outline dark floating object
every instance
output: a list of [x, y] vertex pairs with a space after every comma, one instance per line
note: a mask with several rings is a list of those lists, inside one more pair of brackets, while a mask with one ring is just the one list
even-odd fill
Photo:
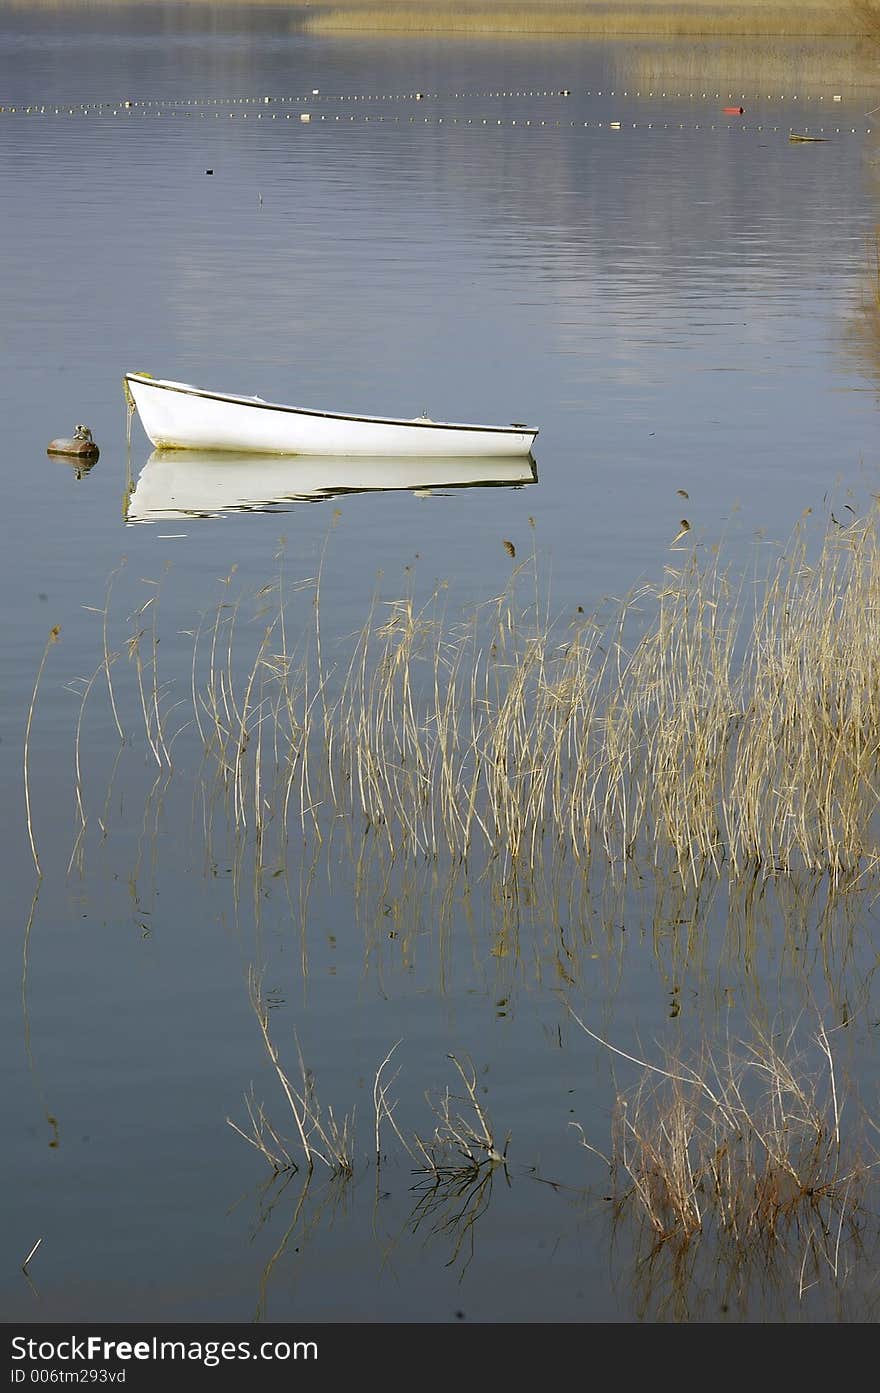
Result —
[[63, 438], [53, 439], [47, 447], [47, 454], [60, 455], [95, 461], [99, 455], [99, 449], [92, 437], [91, 431], [86, 425], [76, 424], [73, 438]]
[[205, 174], [208, 175], [213, 175], [214, 172], [212, 168], [208, 168], [210, 169], [206, 169]]

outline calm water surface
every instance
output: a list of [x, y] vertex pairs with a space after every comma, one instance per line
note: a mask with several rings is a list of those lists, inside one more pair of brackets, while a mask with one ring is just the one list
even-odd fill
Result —
[[[614, 1094], [639, 1078], [576, 1028], [563, 997], [602, 1035], [645, 1057], [745, 1030], [748, 1019], [787, 1031], [800, 1011], [839, 1026], [841, 1065], [869, 1103], [876, 1070], [873, 901], [828, 910], [824, 885], [683, 891], [647, 875], [623, 887], [586, 885], [570, 867], [517, 894], [482, 868], [403, 864], [361, 847], [362, 828], [340, 828], [328, 848], [295, 840], [271, 863], [229, 833], [228, 804], [205, 787], [191, 728], [177, 737], [174, 774], [155, 783], [127, 641], [139, 629], [158, 641], [165, 705], [188, 696], [193, 628], [222, 597], [241, 598], [243, 645], [253, 652], [261, 586], [322, 575], [321, 624], [326, 654], [348, 653], [374, 593], [426, 595], [442, 581], [452, 615], [499, 594], [533, 546], [552, 612], [594, 608], [661, 574], [684, 516], [699, 549], [721, 541], [735, 564], [759, 563], [807, 510], [861, 509], [877, 487], [877, 362], [859, 328], [877, 202], [873, 98], [840, 74], [802, 89], [753, 78], [743, 121], [723, 117], [729, 89], [641, 91], [628, 49], [553, 42], [312, 38], [276, 11], [12, 10], [0, 14], [0, 283], [5, 511], [2, 677], [3, 880], [4, 1236], [0, 1288], [7, 1319], [562, 1320], [852, 1318], [870, 1310], [870, 1278], [824, 1279], [798, 1299], [799, 1252], [768, 1276], [696, 1256], [687, 1281], [638, 1267], [639, 1229], [609, 1223], [606, 1169], [569, 1124], [607, 1153]], [[127, 460], [124, 370], [342, 411], [537, 425], [536, 480], [517, 487], [462, 487], [433, 478], [364, 493], [327, 477], [308, 496], [250, 479], [205, 491], [194, 468], [168, 495], [137, 421]], [[475, 1198], [475, 1224], [454, 1223], [455, 1197], [426, 1194], [389, 1130], [378, 1198], [372, 1161], [372, 1076], [398, 1038], [397, 1121], [407, 1137], [437, 1125], [425, 1096], [457, 1084], [448, 1053], [470, 1057], [511, 1166]], [[296, 1034], [325, 1106], [356, 1111], [354, 1179], [277, 1180], [225, 1122], [245, 1123], [249, 1087], [279, 1129], [290, 1130], [247, 995], [249, 965], [263, 969], [274, 1038], [293, 1069]], [[107, 579], [114, 581], [108, 624], [126, 742], [121, 754], [103, 676], [93, 684], [78, 740], [86, 833], [77, 841], [76, 742], [82, 687], [100, 664]], [[62, 627], [45, 663], [30, 733], [30, 803], [43, 877], [36, 888], [21, 791], [24, 723], [51, 626]], [[100, 461], [83, 476], [44, 448], [82, 420], [101, 445]], [[826, 143], [790, 145], [791, 125], [824, 131]], [[302, 592], [298, 622], [312, 628], [311, 593]], [[29, 1286], [19, 1266], [39, 1236]]]

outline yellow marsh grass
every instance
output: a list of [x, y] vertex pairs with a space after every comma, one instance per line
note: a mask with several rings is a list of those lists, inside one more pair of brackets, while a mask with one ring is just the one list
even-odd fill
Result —
[[[857, 1238], [859, 1213], [873, 1164], [862, 1160], [854, 1138], [841, 1135], [843, 1102], [828, 1034], [821, 1024], [808, 1052], [794, 1048], [793, 1033], [781, 1042], [761, 1032], [750, 1042], [728, 1045], [720, 1058], [706, 1048], [693, 1064], [671, 1056], [662, 1068], [639, 1060], [643, 1075], [635, 1088], [618, 1096], [613, 1118], [611, 1169], [618, 1189], [617, 1204], [634, 1206], [647, 1225], [652, 1242], [685, 1245], [707, 1229], [731, 1241], [742, 1252], [754, 1245], [767, 1257], [769, 1243], [788, 1249], [800, 1269], [801, 1288], [810, 1259], [838, 1275], [842, 1238]], [[586, 1148], [593, 1149], [579, 1126]]]
[[[872, 16], [872, 0], [728, 0], [727, 4], [714, 0], [592, 0], [537, 0], [527, 5], [506, 0], [474, 0], [446, 4], [433, 0], [392, 0], [381, 6], [374, 0], [346, 0], [340, 5], [307, 2], [300, 9], [311, 12], [304, 19], [304, 27], [319, 32], [351, 28], [392, 31], [486, 33], [573, 33], [599, 37], [650, 34], [671, 37], [685, 34], [835, 36], [859, 33]], [[11, 8], [69, 9], [71, 0], [6, 0]], [[241, 7], [251, 3], [289, 8], [289, 0], [219, 0]], [[105, 5], [126, 4], [132, 0], [104, 0]], [[215, 5], [218, 0], [202, 0]]]
[[685, 41], [628, 43], [620, 49], [616, 60], [617, 82], [646, 96], [649, 90], [655, 99], [662, 91], [670, 95], [706, 92], [708, 85], [715, 84], [708, 97], [719, 91], [721, 97], [744, 93], [748, 98], [785, 95], [787, 103], [793, 94], [843, 92], [850, 88], [875, 90], [877, 78], [877, 48], [870, 42], [855, 38], [806, 42], [719, 38], [703, 40], [696, 38]]
[[[373, 833], [390, 854], [493, 863], [504, 874], [536, 871], [547, 847], [588, 867], [593, 856], [617, 865], [638, 854], [696, 884], [707, 869], [826, 872], [841, 886], [877, 863], [880, 793], [880, 511], [858, 520], [842, 505], [812, 562], [801, 530], [767, 575], [735, 581], [703, 547], [674, 551], [661, 584], [641, 588], [608, 617], [552, 615], [534, 556], [516, 567], [506, 590], [465, 617], [449, 616], [444, 586], [418, 605], [412, 592], [386, 602], [376, 595], [361, 631], [346, 643], [328, 645], [320, 629], [320, 576], [293, 588], [282, 576], [259, 592], [257, 616], [247, 620], [227, 578], [220, 603], [195, 631], [187, 696], [159, 678], [158, 586], [154, 586], [149, 631], [137, 611], [128, 650], [149, 750], [158, 768], [171, 770], [171, 750], [186, 728], [184, 715], [170, 713], [186, 703], [220, 801], [238, 831], [278, 837], [282, 852], [292, 824], [319, 840], [338, 823]], [[293, 612], [304, 596], [312, 619]]]
[[319, 6], [304, 24], [312, 32], [358, 29], [394, 31], [466, 33], [509, 32], [544, 34], [565, 33], [596, 37], [620, 37], [649, 34], [670, 37], [689, 35], [736, 35], [839, 36], [861, 33], [862, 19], [846, 0], [804, 0], [800, 3], [775, 3], [771, 0], [742, 0], [737, 4], [721, 4], [714, 0], [684, 0], [684, 4], [657, 0], [570, 3], [561, 0], [542, 0], [530, 6], [512, 4], [507, 0], [476, 0], [472, 3], [439, 5], [433, 0], [399, 0], [380, 6], [373, 0], [347, 0], [331, 8]]

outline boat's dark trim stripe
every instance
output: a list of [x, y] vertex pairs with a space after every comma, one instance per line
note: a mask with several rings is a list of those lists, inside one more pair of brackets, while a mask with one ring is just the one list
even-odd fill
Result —
[[124, 380], [145, 386], [206, 399], [293, 414], [363, 423], [402, 426], [413, 426], [423, 429], [435, 429], [490, 433], [496, 435], [530, 435], [534, 438], [539, 432], [529, 427], [499, 427], [427, 421], [419, 419], [408, 420], [401, 418], [370, 417], [295, 407], [250, 398], [218, 393], [127, 373]]

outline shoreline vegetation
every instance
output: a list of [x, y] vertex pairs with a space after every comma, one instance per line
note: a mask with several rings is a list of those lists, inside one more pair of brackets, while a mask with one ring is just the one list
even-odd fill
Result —
[[312, 4], [303, 27], [313, 34], [352, 30], [478, 34], [499, 32], [541, 35], [570, 34], [590, 38], [679, 37], [865, 37], [880, 20], [873, 0], [777, 0], [741, 0], [736, 5], [709, 0], [642, 0], [638, 3], [622, 0], [537, 0], [528, 6], [505, 0], [466, 0], [462, 3], [433, 0], [393, 0], [381, 5], [372, 0], [343, 0], [338, 5]]
[[[197, 7], [289, 9], [292, 20], [310, 34], [354, 31], [454, 34], [578, 35], [586, 38], [703, 37], [870, 38], [880, 36], [880, 0], [726, 0], [585, 0], [473, 0], [345, 0], [197, 0], [172, 9], [192, 9]], [[70, 0], [8, 0], [10, 9], [67, 9]], [[144, 0], [98, 0], [98, 6], [116, 7], [142, 4]]]
[[[637, 38], [617, 46], [615, 68], [619, 84], [651, 91], [656, 99], [657, 89], [714, 87], [738, 87], [751, 97], [761, 87], [768, 97], [774, 84], [780, 91], [825, 94], [831, 89], [854, 96], [856, 91], [873, 94], [877, 85], [877, 49], [874, 42], [864, 37], [802, 39], [719, 37], [672, 40]], [[876, 104], [872, 100], [864, 102], [866, 109]]]
[[[605, 614], [553, 614], [535, 552], [515, 565], [507, 588], [466, 615], [451, 614], [442, 583], [421, 603], [411, 588], [391, 600], [375, 594], [362, 630], [337, 649], [321, 636], [320, 575], [291, 588], [282, 571], [258, 593], [253, 625], [225, 582], [222, 597], [192, 633], [191, 692], [179, 702], [158, 672], [158, 587], [130, 620], [135, 629], [113, 653], [108, 641], [81, 703], [104, 675], [114, 705], [111, 666], [126, 651], [135, 679], [134, 708], [158, 772], [170, 774], [176, 737], [188, 729], [237, 834], [254, 834], [267, 860], [271, 840], [283, 858], [291, 836], [323, 841], [337, 819], [384, 844], [392, 858], [502, 866], [507, 874], [533, 874], [553, 848], [588, 877], [592, 860], [619, 868], [639, 853], [694, 885], [710, 867], [732, 875], [817, 873], [838, 887], [862, 883], [880, 867], [877, 809], [880, 798], [880, 646], [876, 635], [880, 578], [880, 506], [858, 519], [845, 504], [831, 514], [817, 559], [812, 560], [803, 526], [763, 575], [731, 574], [714, 547], [693, 546], [685, 518], [660, 584], [643, 586]], [[88, 824], [79, 765], [81, 710], [75, 739], [80, 843]], [[313, 629], [296, 614], [300, 592], [312, 593]]]

